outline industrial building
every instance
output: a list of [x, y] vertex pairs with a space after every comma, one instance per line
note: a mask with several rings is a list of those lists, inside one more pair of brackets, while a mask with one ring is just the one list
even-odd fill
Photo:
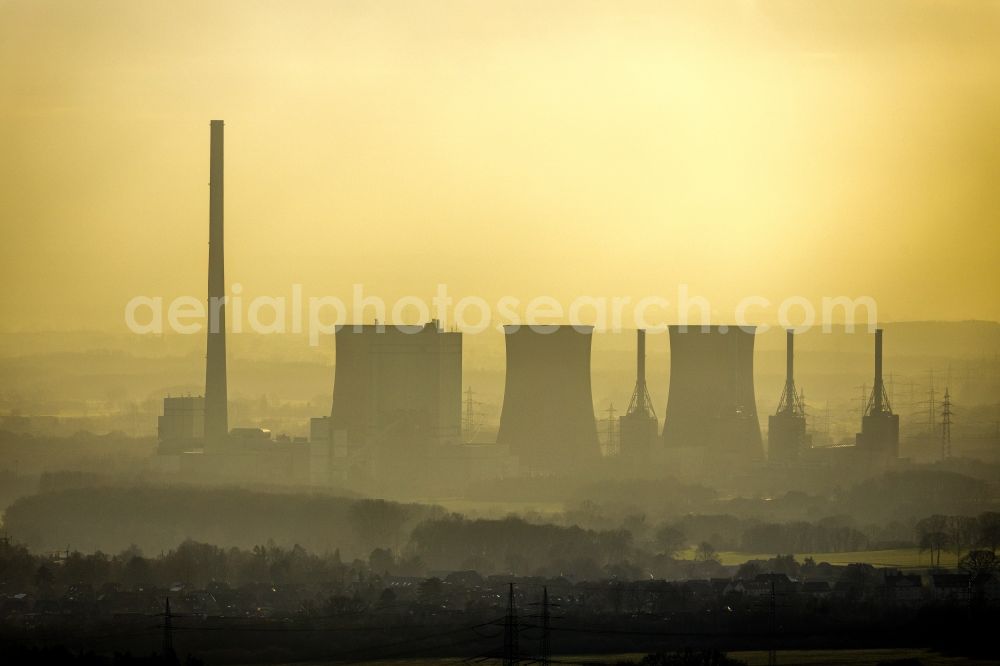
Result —
[[776, 463], [792, 463], [797, 461], [805, 449], [809, 447], [809, 438], [806, 432], [806, 417], [804, 405], [794, 380], [794, 332], [790, 329], [786, 333], [786, 379], [776, 412], [768, 417], [768, 461]]
[[649, 460], [658, 439], [658, 422], [646, 384], [646, 360], [645, 331], [640, 329], [637, 333], [637, 341], [636, 384], [626, 412], [619, 420], [620, 446], [622, 457], [642, 462]]
[[591, 388], [590, 358], [593, 327], [579, 326], [505, 326], [506, 372], [504, 395], [497, 440], [498, 444], [510, 446], [510, 453], [516, 457], [521, 471], [532, 473], [554, 473], [598, 459], [600, 454]]
[[347, 325], [337, 328], [333, 400], [329, 417], [313, 418], [311, 423], [312, 477], [313, 484], [325, 478], [331, 482], [391, 492], [426, 492], [429, 487], [439, 491], [455, 492], [464, 490], [470, 482], [513, 474], [515, 469], [508, 447], [496, 444], [466, 444], [461, 439], [462, 375], [462, 333], [444, 331], [436, 320], [420, 326], [388, 325]]
[[753, 371], [755, 329], [751, 327], [674, 325], [669, 327], [670, 351], [670, 369], [669, 392], [662, 438], [666, 449], [699, 449], [714, 454], [722, 454], [731, 459], [759, 459], [764, 456], [755, 399]]
[[436, 320], [421, 326], [350, 325], [338, 327], [335, 335], [336, 355], [333, 398], [329, 422], [331, 432], [344, 431], [349, 445], [382, 445], [393, 442], [410, 447], [460, 444], [461, 439], [462, 361], [462, 333], [444, 331]]
[[200, 396], [168, 397], [163, 399], [163, 414], [158, 417], [158, 450], [159, 454], [176, 453], [201, 447], [204, 436], [204, 398]]

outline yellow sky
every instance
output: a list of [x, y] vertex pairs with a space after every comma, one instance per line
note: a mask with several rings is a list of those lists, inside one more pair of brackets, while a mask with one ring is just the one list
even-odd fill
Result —
[[123, 304], [136, 295], [204, 294], [208, 211], [208, 120], [226, 119], [227, 280], [242, 282], [246, 294], [287, 294], [295, 281], [308, 293], [349, 295], [354, 281], [389, 299], [408, 293], [429, 298], [440, 281], [456, 293], [486, 297], [673, 295], [680, 281], [724, 312], [743, 296], [874, 296], [882, 319], [1000, 319], [1000, 3], [848, 0], [761, 2], [164, 2], [30, 2], [0, 2], [0, 201], [3, 328], [123, 328]]

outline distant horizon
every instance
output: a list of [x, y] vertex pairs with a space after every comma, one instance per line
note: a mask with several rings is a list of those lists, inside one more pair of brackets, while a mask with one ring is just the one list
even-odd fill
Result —
[[[40, 327], [36, 328], [5, 328], [0, 325], [0, 335], [13, 334], [70, 334], [77, 333], [82, 334], [91, 333], [136, 335], [123, 326], [111, 328], [86, 327], [61, 329]], [[964, 319], [907, 319], [878, 321], [877, 326], [905, 324], [990, 324], [1000, 326], [1000, 320], [968, 318]], [[308, 337], [308, 333], [304, 332], [297, 333], [289, 332], [262, 334], [256, 334], [251, 331], [245, 331], [235, 335], [256, 335], [263, 338], [284, 337]], [[190, 337], [189, 335], [165, 330], [163, 334], [152, 334], [138, 335], [138, 337], [161, 337], [165, 336]], [[637, 329], [628, 327], [619, 332], [607, 331], [595, 331], [595, 334], [623, 334], [634, 333]], [[869, 333], [863, 324], [855, 324], [857, 334]], [[711, 326], [730, 323], [722, 320], [712, 321]], [[666, 335], [665, 331], [657, 332], [649, 331], [649, 335]], [[831, 327], [842, 328], [845, 324], [832, 322]], [[402, 326], [419, 325], [415, 323], [398, 324]], [[700, 323], [690, 323], [690, 327], [698, 327]], [[387, 321], [386, 327], [397, 325]], [[772, 323], [771, 329], [781, 328]], [[232, 334], [228, 327], [227, 333]], [[370, 322], [364, 322], [365, 326]]]

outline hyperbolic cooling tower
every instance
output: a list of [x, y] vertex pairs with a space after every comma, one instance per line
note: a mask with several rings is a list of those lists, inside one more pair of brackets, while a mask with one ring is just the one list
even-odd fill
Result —
[[526, 471], [554, 472], [590, 459], [596, 459], [600, 453], [591, 392], [590, 363], [592, 327], [553, 326], [537, 327], [537, 331], [527, 326], [505, 326], [506, 360], [506, 378], [503, 404], [497, 442], [509, 446], [512, 454], [518, 457], [521, 468]]
[[669, 326], [670, 348], [670, 372], [669, 393], [662, 436], [665, 446], [673, 448], [695, 446], [757, 458], [762, 457], [762, 444], [754, 394], [753, 367], [754, 327], [718, 326]]

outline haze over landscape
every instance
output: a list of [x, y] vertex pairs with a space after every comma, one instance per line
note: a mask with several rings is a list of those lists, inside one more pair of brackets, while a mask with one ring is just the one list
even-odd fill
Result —
[[552, 663], [735, 666], [742, 664], [986, 664], [995, 662], [1000, 596], [1000, 206], [1000, 3], [908, 1], [556, 2], [249, 1], [72, 3], [0, 0], [0, 221], [0, 652], [13, 663], [158, 664]]
[[6, 2], [2, 5], [0, 144], [4, 146], [0, 198], [5, 214], [3, 329], [121, 329], [123, 304], [136, 295], [202, 295], [205, 261], [203, 128], [208, 117], [228, 120], [228, 277], [248, 294], [286, 295], [296, 281], [310, 294], [345, 294], [355, 281], [391, 302], [403, 294], [431, 298], [438, 283], [485, 298], [673, 295], [676, 283], [688, 283], [724, 314], [743, 296], [873, 296], [882, 321], [1000, 319], [994, 248], [1000, 243], [993, 175], [1000, 169], [1000, 50], [995, 3], [878, 2], [677, 2], [583, 3], [570, 12], [561, 2], [466, 3], [326, 2], [105, 3]]

